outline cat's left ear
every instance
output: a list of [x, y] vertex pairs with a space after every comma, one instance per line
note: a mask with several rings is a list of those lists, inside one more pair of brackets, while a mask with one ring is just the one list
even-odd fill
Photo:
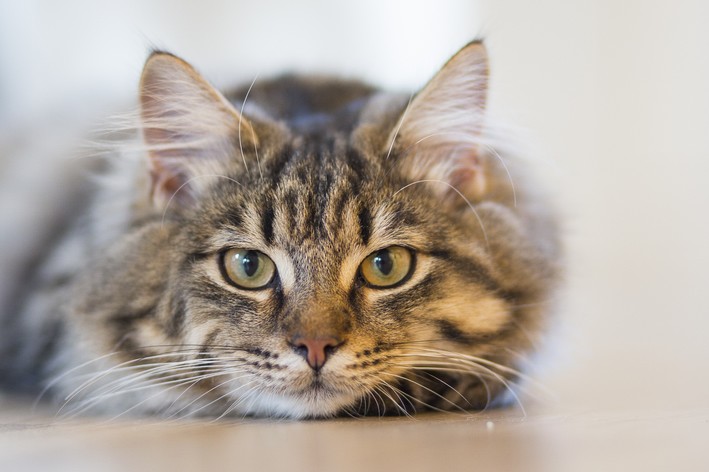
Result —
[[196, 198], [204, 188], [212, 182], [214, 177], [223, 173], [223, 164], [234, 152], [234, 144], [237, 137], [243, 153], [253, 150], [258, 144], [258, 138], [250, 121], [240, 115], [224, 96], [212, 86], [188, 63], [169, 53], [155, 52], [146, 61], [140, 83], [141, 120], [144, 140], [149, 154], [152, 183], [152, 195], [155, 205], [162, 207], [172, 200], [177, 204], [187, 204]]
[[399, 129], [394, 130], [388, 142], [396, 144], [402, 172], [412, 181], [427, 181], [430, 188], [444, 200], [460, 203], [459, 192], [467, 198], [473, 200], [480, 198], [485, 194], [487, 186], [480, 148], [487, 94], [488, 74], [488, 60], [485, 45], [477, 41], [467, 45], [451, 58], [426, 86], [415, 96], [400, 120]]

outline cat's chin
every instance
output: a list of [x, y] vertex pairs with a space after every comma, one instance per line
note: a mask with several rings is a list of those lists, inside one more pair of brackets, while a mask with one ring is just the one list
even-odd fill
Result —
[[306, 394], [289, 394], [262, 392], [248, 404], [248, 410], [241, 413], [256, 416], [298, 419], [315, 418], [323, 418], [335, 416], [344, 409], [356, 403], [358, 397], [352, 394], [339, 393], [335, 394], [314, 391]]

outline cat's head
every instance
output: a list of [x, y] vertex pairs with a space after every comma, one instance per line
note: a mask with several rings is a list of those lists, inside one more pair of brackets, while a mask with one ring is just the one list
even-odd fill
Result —
[[543, 300], [553, 275], [552, 251], [545, 251], [539, 222], [523, 201], [517, 207], [511, 179], [487, 141], [485, 118], [488, 71], [485, 47], [477, 41], [465, 47], [414, 97], [379, 93], [365, 87], [315, 80], [283, 79], [291, 88], [281, 104], [275, 84], [230, 101], [211, 86], [189, 65], [171, 54], [155, 53], [147, 61], [141, 81], [142, 128], [150, 166], [150, 208], [92, 270], [83, 309], [110, 329], [105, 349], [123, 348], [126, 363], [153, 356], [172, 365], [154, 372], [158, 382], [191, 400], [203, 395], [224, 411], [292, 416], [325, 416], [347, 411], [392, 412], [425, 408], [484, 407], [514, 376], [518, 356], [527, 353], [542, 324], [543, 310], [532, 305]]

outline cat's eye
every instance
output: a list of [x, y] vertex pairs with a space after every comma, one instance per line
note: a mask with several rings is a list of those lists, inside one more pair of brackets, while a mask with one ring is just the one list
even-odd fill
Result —
[[393, 287], [404, 282], [411, 275], [414, 264], [414, 257], [412, 251], [406, 248], [399, 246], [391, 246], [375, 252], [367, 257], [362, 263], [360, 267], [361, 276], [368, 285], [378, 288], [386, 288]]
[[271, 259], [260, 251], [245, 249], [231, 249], [226, 251], [222, 255], [222, 267], [223, 275], [231, 282], [238, 287], [248, 289], [257, 289], [266, 287], [273, 279], [276, 271], [275, 265]]

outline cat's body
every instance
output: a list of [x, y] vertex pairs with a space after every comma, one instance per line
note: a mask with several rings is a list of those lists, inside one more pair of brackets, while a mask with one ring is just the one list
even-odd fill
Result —
[[79, 191], [63, 232], [48, 240], [2, 315], [0, 383], [37, 390], [48, 387], [46, 396], [66, 400], [65, 412], [157, 413], [178, 416], [190, 414], [253, 414], [306, 417], [351, 413], [400, 413], [426, 409], [482, 409], [506, 390], [546, 325], [559, 254], [553, 214], [519, 164], [490, 147], [490, 131], [483, 119], [486, 67], [483, 47], [475, 42], [460, 51], [413, 101], [354, 82], [292, 77], [258, 83], [228, 95], [230, 105], [184, 62], [165, 53], [154, 54], [146, 64], [141, 91], [145, 161], [114, 160], [112, 185]]

